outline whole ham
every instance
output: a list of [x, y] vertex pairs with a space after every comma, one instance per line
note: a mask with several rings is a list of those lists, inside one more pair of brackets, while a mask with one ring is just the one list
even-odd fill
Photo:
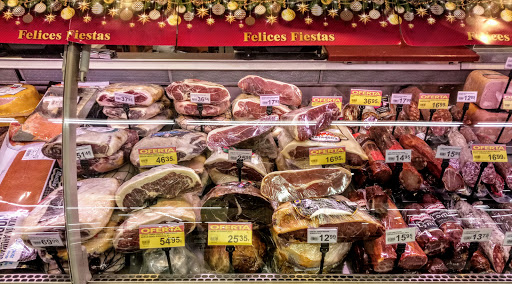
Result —
[[261, 186], [261, 194], [273, 201], [284, 202], [307, 198], [311, 198], [324, 197], [337, 194], [341, 194], [349, 185], [351, 181], [351, 172], [341, 167], [334, 168], [324, 168], [288, 171], [277, 171], [269, 173], [263, 178]]
[[499, 106], [503, 96], [508, 81], [508, 77], [498, 72], [489, 70], [473, 70], [468, 76], [464, 85], [464, 91], [477, 91], [477, 99], [476, 104], [483, 109], [497, 109]]
[[203, 189], [201, 180], [194, 170], [190, 168], [172, 164], [162, 165], [141, 173], [135, 176], [131, 179], [123, 184], [115, 193], [115, 199], [118, 207], [125, 211], [131, 211], [142, 208], [156, 198], [173, 198], [186, 193], [198, 193]]
[[320, 131], [329, 127], [333, 121], [338, 119], [341, 114], [340, 110], [335, 103], [330, 103], [317, 106], [310, 106], [294, 110], [281, 116], [281, 120], [291, 122], [291, 124], [284, 125], [283, 128], [291, 134], [296, 140], [301, 141], [307, 140], [311, 137], [317, 135]]
[[238, 87], [242, 89], [244, 92], [255, 95], [279, 95], [281, 104], [293, 106], [300, 106], [302, 102], [302, 93], [298, 87], [294, 85], [260, 77], [258, 76], [250, 75], [241, 79], [238, 83]]
[[[232, 102], [232, 113], [235, 120], [255, 120], [263, 117], [267, 115], [267, 107], [261, 105], [260, 97], [255, 95], [245, 94], [241, 94]], [[272, 107], [272, 114], [280, 116], [291, 111], [291, 109], [284, 105], [278, 105]]]
[[110, 85], [101, 91], [97, 96], [96, 100], [100, 106], [109, 107], [122, 107], [123, 103], [115, 101], [115, 96], [117, 93], [124, 94], [133, 95], [135, 104], [130, 106], [149, 106], [162, 98], [164, 92], [163, 88], [157, 85], [151, 84], [122, 83], [121, 83], [116, 83]]
[[142, 225], [169, 223], [176, 223], [183, 222], [185, 226], [185, 234], [190, 233], [196, 227], [196, 223], [199, 219], [199, 216], [195, 212], [194, 207], [198, 205], [185, 198], [177, 198], [175, 199], [161, 199], [153, 206], [131, 213], [129, 217], [117, 228], [113, 242], [115, 248], [120, 251], [127, 251], [127, 252], [139, 250], [139, 227]]
[[[228, 182], [238, 181], [237, 161], [232, 161], [228, 160], [229, 155], [228, 155], [227, 151], [220, 150], [216, 150], [206, 161], [204, 165], [207, 170], [210, 177], [215, 184], [222, 184]], [[251, 160], [244, 160], [241, 172], [242, 180], [255, 182], [259, 184], [267, 173], [261, 157], [254, 152]]]
[[230, 104], [230, 100], [226, 99], [215, 104], [202, 104], [203, 108], [202, 112], [200, 113], [198, 107], [198, 104], [187, 101], [175, 101], [174, 106], [176, 110], [179, 114], [191, 116], [200, 116], [200, 114], [204, 117], [213, 117], [218, 116], [228, 111]]
[[163, 102], [157, 102], [145, 107], [137, 107], [129, 108], [128, 113], [128, 118], [123, 108], [119, 107], [103, 107], [103, 113], [110, 118], [115, 119], [134, 119], [145, 120], [153, 117], [157, 115], [163, 111], [166, 107]]
[[229, 91], [222, 85], [211, 82], [195, 79], [186, 79], [183, 81], [174, 82], [167, 87], [166, 90], [167, 95], [172, 99], [176, 101], [190, 101], [191, 99], [190, 93], [210, 94], [210, 104], [219, 104], [220, 102], [229, 101], [230, 97]]
[[[195, 117], [183, 115], [179, 115], [176, 119], [176, 123], [183, 129], [187, 130], [198, 131], [208, 133], [215, 129], [223, 127], [229, 126], [232, 118], [231, 112], [228, 111], [218, 116], [211, 117], [200, 119], [199, 117]], [[225, 124], [221, 123], [225, 120]]]

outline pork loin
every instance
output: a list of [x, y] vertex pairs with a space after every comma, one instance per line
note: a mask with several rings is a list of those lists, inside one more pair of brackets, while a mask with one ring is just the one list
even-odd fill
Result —
[[153, 84], [122, 83], [116, 83], [110, 85], [101, 91], [97, 96], [96, 100], [100, 106], [109, 107], [122, 107], [123, 103], [115, 102], [115, 94], [120, 93], [129, 94], [134, 96], [135, 104], [134, 106], [149, 106], [162, 98], [164, 92], [163, 88], [157, 85]]
[[[205, 161], [205, 166], [212, 180], [216, 184], [222, 184], [227, 182], [238, 181], [237, 162], [228, 160], [228, 153], [222, 150], [217, 150]], [[267, 173], [261, 157], [257, 154], [253, 153], [251, 160], [244, 161], [241, 176], [244, 181], [260, 182]]]
[[252, 75], [248, 75], [240, 80], [238, 83], [238, 87], [242, 89], [244, 92], [255, 95], [279, 95], [281, 104], [293, 106], [300, 106], [302, 102], [302, 93], [298, 87], [294, 85], [286, 83], [264, 78], [257, 76]]
[[336, 120], [340, 117], [341, 113], [340, 109], [337, 107], [336, 103], [329, 103], [318, 106], [311, 106], [298, 109], [292, 111], [282, 115], [280, 120], [292, 122], [282, 127], [287, 131], [297, 140], [302, 141], [306, 140], [313, 136], [317, 135], [320, 131], [329, 127], [332, 121]]

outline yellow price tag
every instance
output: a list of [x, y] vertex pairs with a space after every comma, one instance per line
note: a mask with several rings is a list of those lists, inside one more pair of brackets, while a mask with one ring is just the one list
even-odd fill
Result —
[[312, 99], [311, 105], [313, 106], [317, 106], [333, 102], [336, 103], [341, 112], [343, 105], [342, 107], [342, 103], [343, 97], [337, 96], [313, 96]]
[[502, 105], [502, 109], [507, 110], [512, 110], [512, 95], [508, 94], [505, 94], [503, 97]]
[[177, 158], [176, 147], [166, 147], [164, 148], [147, 148], [138, 150], [139, 156], [140, 166], [143, 167], [154, 166], [158, 166], [168, 164], [177, 164], [178, 160]]
[[475, 145], [472, 145], [472, 150], [473, 162], [508, 162], [508, 157], [506, 151], [506, 146], [498, 144], [494, 145], [484, 145], [479, 144]]
[[378, 90], [369, 90], [351, 89], [350, 96], [350, 104], [355, 105], [381, 106], [382, 95], [382, 91]]
[[208, 245], [252, 245], [252, 223], [208, 223]]
[[175, 224], [167, 224], [143, 225], [139, 226], [139, 244], [141, 249], [157, 248], [176, 247], [181, 247], [185, 246], [185, 228], [183, 223], [179, 223]]
[[316, 148], [309, 148], [309, 157], [310, 165], [320, 165], [337, 164], [341, 164], [346, 162], [346, 151], [345, 147], [320, 147]]
[[449, 94], [420, 94], [418, 106], [419, 109], [448, 109], [449, 103]]

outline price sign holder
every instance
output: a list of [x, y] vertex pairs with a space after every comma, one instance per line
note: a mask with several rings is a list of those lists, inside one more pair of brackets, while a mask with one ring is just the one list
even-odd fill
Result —
[[[433, 114], [434, 114], [436, 110], [434, 109], [430, 109], [430, 114], [428, 122], [429, 122], [428, 124], [430, 125], [430, 123], [432, 120]], [[427, 139], [430, 128], [430, 126], [428, 126], [427, 127], [424, 139], [425, 142], [426, 140]]]
[[325, 260], [326, 253], [329, 251], [329, 244], [327, 243], [321, 243], [320, 247], [321, 257], [320, 265], [318, 274], [323, 274], [323, 272]]
[[172, 264], [170, 256], [170, 249], [172, 248], [165, 248], [161, 249], [163, 250], [166, 256], [167, 261], [168, 265], [169, 273], [172, 274], [173, 274]]
[[[199, 114], [199, 119], [201, 120], [203, 119], [203, 115], [202, 115], [204, 108], [202, 103], [197, 103], [197, 107]], [[201, 122], [200, 128], [201, 132], [204, 132], [204, 127], [202, 123]]]
[[50, 254], [55, 261], [61, 274], [67, 274], [65, 270], [64, 269], [63, 265], [62, 265], [60, 257], [58, 256], [58, 252], [56, 248], [57, 247], [47, 247], [46, 249], [48, 253], [49, 254]]
[[477, 201], [479, 199], [476, 195], [478, 188], [479, 182], [480, 184], [481, 177], [485, 168], [488, 166], [488, 162], [482, 162], [480, 165], [479, 173], [475, 184], [472, 189], [472, 193], [468, 199], [471, 202]]
[[243, 161], [245, 161], [241, 158], [240, 158], [236, 160], [237, 171], [238, 181], [241, 182], [242, 182], [242, 175]]
[[[33, 236], [32, 239], [29, 235], [29, 239], [32, 245], [37, 246], [35, 247], [45, 248], [49, 255], [53, 256], [52, 257], [55, 261], [59, 270], [62, 274], [67, 274], [62, 265], [60, 257], [58, 255], [57, 247], [62, 246], [63, 246], [63, 243], [60, 237], [61, 236], [57, 236], [52, 233], [46, 234], [44, 233]], [[44, 239], [48, 239], [49, 238], [54, 240], [47, 245], [43, 242]], [[45, 238], [44, 235], [48, 235]]]
[[[228, 230], [223, 228], [227, 225], [240, 225], [239, 231], [250, 231], [251, 237], [248, 239], [249, 240], [236, 245], [252, 245], [252, 223], [212, 223], [208, 225], [208, 245], [226, 245], [226, 251], [228, 252], [230, 265], [229, 272], [231, 273], [235, 272], [233, 265], [233, 253], [235, 250], [235, 246], [231, 244], [225, 244], [226, 240], [222, 236], [222, 231]], [[211, 237], [210, 233], [215, 230], [217, 231], [215, 235]], [[228, 239], [229, 241], [229, 236]]]
[[[130, 120], [130, 118], [129, 114], [130, 108], [128, 104], [124, 103], [122, 107], [124, 112], [126, 116], [126, 120]], [[131, 131], [131, 124], [128, 124], [128, 127]]]
[[[398, 120], [398, 117], [401, 112], [403, 108], [403, 104], [397, 104], [396, 106], [396, 110], [395, 123]], [[392, 134], [393, 136], [396, 128], [396, 124], [394, 124], [392, 131]], [[410, 104], [410, 101], [409, 102]]]

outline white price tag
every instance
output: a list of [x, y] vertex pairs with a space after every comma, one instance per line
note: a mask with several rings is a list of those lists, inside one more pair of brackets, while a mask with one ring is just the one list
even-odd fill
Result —
[[461, 151], [461, 147], [455, 146], [450, 146], [440, 145], [437, 149], [436, 154], [436, 158], [447, 159], [459, 159]]
[[462, 243], [477, 242], [486, 242], [490, 241], [491, 236], [492, 232], [492, 228], [480, 228], [478, 229], [464, 229], [463, 232], [461, 241]]
[[14, 84], [10, 86], [0, 87], [0, 96], [7, 95], [13, 95], [26, 89], [27, 88], [21, 87], [24, 85], [20, 84]]
[[211, 103], [211, 94], [209, 93], [190, 93], [191, 102], [194, 103], [207, 104]]
[[82, 145], [76, 147], [76, 151], [77, 159], [80, 160], [86, 160], [93, 159], [94, 157], [94, 156], [91, 145]]
[[25, 152], [24, 156], [23, 156], [22, 160], [53, 160], [43, 155], [41, 147], [34, 147], [32, 148], [28, 148]]
[[506, 232], [504, 242], [504, 246], [512, 246], [512, 232]]
[[391, 104], [397, 104], [408, 105], [411, 103], [412, 95], [413, 94], [407, 94], [393, 93], [391, 97]]
[[278, 106], [280, 103], [280, 96], [278, 95], [260, 95], [260, 106]]
[[37, 233], [39, 234], [29, 235], [29, 240], [34, 247], [60, 247], [64, 246], [64, 244], [61, 238], [59, 233]]
[[386, 245], [405, 243], [411, 242], [415, 241], [416, 229], [417, 228], [412, 227], [408, 228], [396, 229], [386, 230]]
[[387, 163], [402, 163], [411, 162], [411, 160], [412, 154], [410, 149], [405, 151], [405, 149], [403, 150], [386, 150], [386, 154], [385, 161]]
[[238, 161], [236, 160], [241, 159], [244, 161], [250, 161], [252, 157], [252, 150], [250, 149], [229, 149], [228, 152], [228, 160], [233, 161]]
[[459, 91], [457, 97], [457, 102], [471, 103], [476, 102], [478, 92], [476, 91]]
[[505, 69], [510, 69], [508, 70], [512, 69], [512, 57], [508, 57], [505, 65]]
[[336, 228], [308, 228], [307, 233], [307, 242], [310, 243], [337, 243], [338, 229]]
[[44, 97], [44, 102], [47, 102], [48, 104], [48, 109], [62, 108], [63, 106], [63, 98], [61, 97], [46, 97], [45, 99]]
[[115, 102], [122, 103], [122, 104], [135, 105], [135, 96], [131, 94], [123, 93], [116, 93], [115, 92], [114, 97]]

